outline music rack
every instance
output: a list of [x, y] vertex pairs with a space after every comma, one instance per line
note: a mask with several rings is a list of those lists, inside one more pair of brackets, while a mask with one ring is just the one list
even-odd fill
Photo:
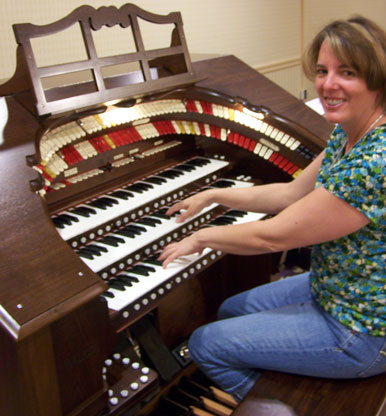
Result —
[[[196, 81], [185, 39], [181, 15], [178, 11], [164, 16], [156, 15], [131, 4], [125, 4], [118, 9], [114, 6], [95, 8], [88, 6], [81, 6], [62, 19], [54, 23], [42, 26], [30, 24], [14, 24], [13, 28], [24, 64], [25, 74], [31, 83], [35, 98], [36, 111], [40, 115], [60, 113], [112, 101], [116, 102], [128, 97], [137, 98], [149, 93], [191, 84]], [[46, 37], [65, 30], [76, 24], [80, 25], [85, 49], [88, 59], [62, 64], [38, 67], [31, 42], [33, 38]], [[93, 38], [93, 32], [100, 30], [104, 26], [112, 27], [116, 25], [131, 31], [137, 52], [99, 58]], [[145, 49], [139, 23], [140, 18], [155, 24], [170, 24], [174, 26], [171, 36], [170, 47], [149, 50]], [[78, 84], [75, 89], [67, 84], [47, 89], [43, 87], [43, 79], [59, 76], [64, 77], [80, 71], [91, 71], [92, 80]], [[103, 68], [138, 63], [140, 70], [132, 74], [122, 74], [111, 76], [104, 76]]]

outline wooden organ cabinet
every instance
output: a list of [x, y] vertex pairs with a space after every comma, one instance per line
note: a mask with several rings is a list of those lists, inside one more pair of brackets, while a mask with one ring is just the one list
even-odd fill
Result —
[[[221, 206], [213, 206], [181, 225], [164, 215], [165, 208], [174, 202], [206, 187], [244, 186], [275, 181], [287, 181], [299, 174], [323, 147], [331, 128], [323, 119], [296, 99], [233, 56], [191, 62], [186, 46], [180, 13], [157, 16], [128, 3], [119, 8], [82, 6], [63, 19], [49, 25], [15, 24], [14, 29], [17, 44], [17, 67], [14, 77], [0, 87], [1, 126], [0, 165], [0, 221], [2, 235], [0, 277], [0, 409], [3, 416], [115, 415], [156, 414], [158, 404], [177, 381], [194, 373], [194, 365], [180, 353], [192, 330], [213, 318], [221, 301], [236, 292], [267, 281], [275, 262], [272, 256], [238, 257], [207, 249], [201, 256], [196, 255], [177, 261], [163, 271], [157, 262], [157, 254], [167, 242], [178, 239], [198, 228], [231, 221], [236, 222], [263, 219], [261, 214], [230, 212]], [[31, 40], [60, 32], [76, 24], [80, 26], [87, 55], [86, 60], [42, 67], [37, 66]], [[92, 35], [104, 26], [127, 28], [134, 38], [136, 51], [118, 56], [98, 57]], [[145, 51], [139, 24], [140, 20], [173, 26], [170, 47]], [[90, 80], [46, 87], [44, 80], [83, 71], [91, 73]], [[138, 63], [138, 71], [106, 75], [103, 68]]]

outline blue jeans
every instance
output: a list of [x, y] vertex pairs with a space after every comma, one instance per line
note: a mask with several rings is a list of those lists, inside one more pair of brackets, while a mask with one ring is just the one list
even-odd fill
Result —
[[219, 320], [199, 328], [192, 333], [189, 342], [189, 350], [192, 358], [203, 372], [226, 391], [239, 401], [243, 398], [254, 384], [260, 375], [259, 369], [273, 370], [304, 375], [331, 378], [354, 378], [371, 376], [386, 371], [386, 338], [354, 332], [323, 311], [310, 294], [308, 273], [304, 273], [258, 287], [231, 297], [222, 304], [219, 310]]

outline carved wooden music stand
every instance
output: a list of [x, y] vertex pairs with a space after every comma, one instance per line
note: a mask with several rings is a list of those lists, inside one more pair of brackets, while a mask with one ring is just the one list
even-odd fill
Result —
[[[132, 4], [125, 4], [118, 9], [113, 6], [96, 9], [90, 6], [81, 6], [64, 18], [54, 23], [42, 26], [38, 26], [31, 24], [17, 24], [13, 25], [15, 36], [19, 46], [18, 56], [24, 61], [22, 72], [27, 75], [35, 96], [37, 114], [42, 115], [60, 113], [70, 110], [88, 107], [105, 102], [137, 97], [147, 94], [174, 88], [180, 86], [195, 83], [195, 77], [185, 39], [181, 14], [177, 11], [164, 16], [150, 13]], [[52, 35], [69, 28], [79, 22], [87, 56], [86, 60], [42, 67], [38, 67], [31, 43], [31, 39]], [[112, 27], [116, 25], [124, 28], [131, 29], [137, 52], [105, 57], [98, 57], [92, 33], [99, 30], [104, 26]], [[149, 50], [145, 50], [142, 34], [140, 30], [139, 19], [156, 24], [174, 24], [170, 47]], [[46, 78], [74, 73], [82, 71], [91, 71], [93, 80], [86, 82], [75, 90], [64, 85], [53, 89], [44, 89], [42, 80]], [[103, 76], [102, 68], [139, 62], [141, 75], [139, 80], [127, 74], [110, 77]]]

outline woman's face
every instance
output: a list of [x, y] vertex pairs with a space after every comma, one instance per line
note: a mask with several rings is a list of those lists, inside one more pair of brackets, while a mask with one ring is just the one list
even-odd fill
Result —
[[373, 119], [374, 112], [379, 111], [381, 114], [381, 108], [378, 103], [378, 91], [370, 91], [364, 79], [352, 68], [343, 63], [336, 57], [328, 43], [324, 41], [321, 46], [319, 53], [317, 64], [317, 73], [315, 81], [315, 86], [324, 109], [326, 119], [333, 123], [339, 123], [346, 132], [352, 134], [359, 134], [365, 128], [368, 121]]

